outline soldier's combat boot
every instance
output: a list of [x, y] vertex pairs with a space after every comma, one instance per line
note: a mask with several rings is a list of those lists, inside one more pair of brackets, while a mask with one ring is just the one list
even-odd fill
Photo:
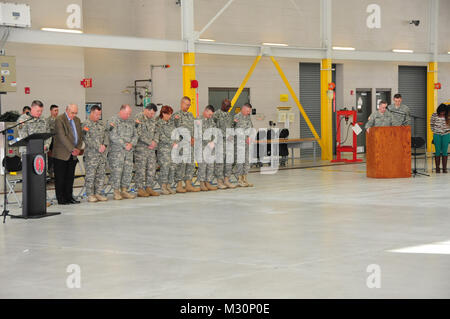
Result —
[[208, 191], [209, 190], [205, 184], [205, 182], [200, 182], [200, 187], [201, 191]]
[[217, 181], [217, 187], [220, 189], [225, 189], [228, 187], [224, 184], [223, 180], [219, 179]]
[[127, 191], [127, 188], [123, 187], [122, 188], [121, 194], [122, 198], [127, 199], [133, 199], [137, 196], [132, 194]]
[[113, 195], [114, 200], [120, 200], [124, 199], [122, 198], [120, 190], [116, 189], [118, 190], [114, 190], [114, 197]]
[[179, 181], [177, 184], [176, 188], [176, 192], [179, 193], [186, 193], [187, 190], [183, 187], [183, 185], [182, 181]]
[[90, 195], [89, 197], [88, 195], [88, 202], [93, 202], [91, 203], [96, 202], [99, 200], [93, 195]]
[[242, 187], [246, 187], [248, 186], [245, 182], [242, 175], [241, 174], [238, 178], [238, 186]]
[[103, 196], [100, 194], [95, 194], [95, 198], [96, 197], [98, 201], [106, 201], [108, 200], [107, 197]]
[[169, 195], [171, 194], [167, 188], [167, 184], [162, 184], [161, 186], [161, 190], [163, 190], [160, 192], [164, 195]]
[[440, 159], [441, 157], [439, 156], [435, 156], [436, 172], [436, 173], [440, 173]]
[[138, 193], [137, 191], [138, 197], [149, 197], [150, 195], [143, 189], [138, 189]]
[[445, 173], [448, 173], [447, 168], [447, 164], [448, 156], [442, 156], [442, 163], [443, 171], [441, 172]]
[[233, 189], [237, 187], [237, 186], [231, 183], [229, 177], [225, 177], [224, 181], [224, 185], [225, 185], [229, 188]]
[[152, 189], [153, 188], [148, 187], [147, 186], [146, 191], [150, 196], [160, 196], [160, 194]]
[[208, 190], [210, 191], [214, 191], [218, 189], [217, 187], [212, 185], [208, 182], [206, 182], [204, 183]]
[[250, 181], [247, 180], [247, 176], [249, 175], [244, 175], [243, 177], [244, 181], [247, 185], [247, 187], [253, 187], [254, 185], [248, 182]]
[[186, 187], [186, 191], [189, 192], [199, 192], [201, 189], [198, 187], [194, 187], [192, 184], [191, 180], [187, 180], [185, 181]]
[[167, 184], [167, 188], [166, 188], [170, 193], [171, 194], [176, 194], [176, 191], [172, 189], [171, 185], [169, 184]]

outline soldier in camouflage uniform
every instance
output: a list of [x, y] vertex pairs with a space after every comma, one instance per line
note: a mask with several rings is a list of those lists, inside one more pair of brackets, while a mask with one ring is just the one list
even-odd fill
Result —
[[128, 189], [131, 183], [133, 170], [133, 148], [136, 144], [138, 138], [134, 120], [130, 119], [132, 111], [131, 107], [128, 105], [122, 105], [119, 114], [111, 118], [107, 125], [109, 128], [110, 149], [108, 155], [108, 161], [111, 172], [110, 179], [110, 183], [114, 190], [114, 200], [128, 199], [132, 199], [136, 197], [128, 192]]
[[[217, 190], [218, 188], [210, 184], [214, 177], [214, 162], [209, 163], [207, 158], [202, 154], [202, 159], [198, 164], [198, 179], [200, 182], [200, 189], [203, 191], [208, 191]], [[205, 109], [200, 119], [195, 121], [200, 122], [203, 133], [207, 130], [211, 128], [217, 128], [212, 117], [214, 113], [214, 106], [208, 105]], [[211, 140], [202, 140], [202, 153], [204, 152], [205, 148], [210, 148], [211, 152], [215, 146], [214, 142], [214, 138], [212, 136]]]
[[[50, 129], [45, 119], [41, 118], [43, 111], [43, 105], [41, 101], [36, 100], [32, 101], [31, 110], [29, 114], [23, 114], [18, 118], [17, 123], [22, 123], [24, 124], [18, 125], [18, 134], [20, 139], [26, 138], [28, 136], [37, 133], [50, 133]], [[50, 146], [51, 138], [44, 140], [44, 151], [48, 153]], [[26, 153], [26, 147], [20, 147], [19, 150], [21, 154]], [[33, 119], [25, 123], [23, 122], [31, 118]]]
[[[215, 175], [217, 179], [217, 183], [219, 188], [235, 188], [236, 186], [231, 183], [230, 179], [232, 172], [232, 167], [234, 155], [232, 151], [227, 149], [227, 140], [229, 144], [233, 145], [234, 141], [234, 136], [229, 136], [227, 139], [226, 133], [226, 128], [233, 128], [233, 115], [228, 111], [231, 106], [231, 102], [226, 98], [222, 103], [221, 109], [215, 112], [213, 118], [215, 123], [217, 127], [221, 130], [223, 138], [223, 163], [216, 162], [215, 167]], [[231, 152], [230, 156], [228, 156], [232, 159], [227, 161], [227, 152]]]
[[[197, 187], [193, 187], [192, 183], [192, 179], [194, 174], [195, 167], [194, 160], [194, 152], [193, 148], [194, 142], [194, 118], [193, 114], [188, 111], [191, 104], [191, 101], [189, 97], [186, 96], [181, 99], [181, 109], [173, 114], [172, 119], [174, 122], [176, 128], [184, 128], [188, 130], [191, 137], [191, 141], [185, 141], [191, 144], [191, 152], [190, 161], [187, 163], [182, 162], [182, 163], [177, 164], [176, 177], [177, 184], [176, 191], [180, 193], [191, 192], [197, 192], [201, 189]], [[183, 187], [182, 181], [185, 181], [186, 188]]]
[[[50, 116], [46, 118], [47, 125], [48, 125], [50, 129], [50, 133], [54, 134], [56, 133], [55, 129], [56, 117], [57, 117], [59, 112], [59, 107], [54, 104], [50, 106]], [[53, 149], [53, 137], [52, 140], [50, 147], [49, 153], [47, 154], [48, 160], [48, 172], [51, 177], [54, 175], [53, 169], [54, 167], [54, 160], [52, 156], [51, 157], [51, 153]]]
[[157, 122], [157, 135], [159, 136], [158, 153], [157, 158], [160, 166], [159, 179], [159, 183], [161, 186], [162, 195], [168, 195], [177, 193], [170, 187], [173, 182], [177, 164], [172, 161], [171, 153], [174, 146], [176, 146], [178, 141], [172, 141], [172, 132], [176, 129], [174, 123], [171, 119], [173, 109], [169, 106], [163, 106], [160, 111], [159, 118]]
[[392, 117], [392, 126], [409, 126], [410, 124], [410, 111], [409, 107], [403, 104], [402, 103], [402, 98], [401, 94], [395, 94], [394, 97], [394, 104], [388, 105], [387, 110], [391, 113]]
[[381, 101], [379, 104], [379, 109], [371, 114], [369, 117], [368, 121], [365, 126], [365, 127], [368, 133], [369, 129], [374, 126], [378, 127], [383, 126], [392, 126], [393, 120], [391, 113], [390, 113], [386, 111], [387, 103], [386, 101]]
[[83, 159], [85, 168], [85, 186], [86, 194], [88, 198], [88, 202], [107, 201], [107, 197], [100, 195], [103, 188], [105, 177], [106, 160], [107, 136], [106, 127], [100, 120], [102, 111], [99, 105], [93, 105], [90, 110], [90, 115], [88, 120], [82, 124], [82, 138], [85, 144], [85, 151]]
[[157, 108], [155, 104], [151, 103], [145, 107], [143, 111], [136, 116], [135, 121], [137, 127], [138, 141], [135, 150], [136, 171], [135, 172], [135, 183], [139, 197], [158, 196], [160, 195], [151, 188], [154, 187], [154, 181], [156, 170], [156, 149], [159, 139], [156, 128], [157, 119], [154, 118], [155, 113], [157, 112]]
[[[18, 126], [18, 134], [20, 139], [26, 138], [28, 136], [37, 133], [50, 133], [50, 129], [48, 125], [46, 120], [41, 118], [43, 111], [43, 104], [40, 100], [36, 100], [32, 102], [31, 107], [29, 114], [23, 114], [18, 118], [17, 123], [23, 123]], [[48, 153], [50, 146], [51, 142], [51, 138], [44, 140], [44, 152]], [[23, 156], [26, 152], [26, 147], [19, 147], [19, 151]], [[51, 203], [47, 202], [47, 207], [51, 205]], [[29, 120], [25, 123], [22, 122]], [[33, 118], [32, 120], [28, 119]]]
[[[237, 154], [244, 154], [245, 156], [244, 163], [240, 163], [239, 159], [239, 155], [237, 157], [237, 163], [238, 185], [242, 187], [252, 187], [254, 184], [249, 183], [247, 179], [248, 172], [250, 167], [249, 162], [249, 150], [251, 141], [251, 137], [246, 135], [250, 134], [249, 133], [249, 129], [254, 128], [250, 116], [252, 107], [250, 103], [247, 103], [242, 106], [240, 113], [235, 115], [234, 120], [234, 127], [236, 131], [237, 139], [237, 146], [236, 144]], [[244, 143], [242, 137], [243, 133], [245, 136], [245, 141]]]

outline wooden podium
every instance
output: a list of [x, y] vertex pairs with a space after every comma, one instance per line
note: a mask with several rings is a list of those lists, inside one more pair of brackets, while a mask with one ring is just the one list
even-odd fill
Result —
[[372, 127], [366, 135], [366, 140], [367, 150], [366, 154], [367, 172], [367, 177], [376, 178], [406, 178], [411, 177], [411, 130], [410, 126], [397, 126], [389, 127]]

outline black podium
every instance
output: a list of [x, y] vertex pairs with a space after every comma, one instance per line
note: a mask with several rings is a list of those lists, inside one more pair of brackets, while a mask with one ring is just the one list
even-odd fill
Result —
[[58, 212], [47, 213], [46, 200], [46, 162], [44, 150], [44, 140], [49, 138], [53, 135], [49, 133], [36, 133], [38, 134], [33, 134], [11, 145], [12, 146], [26, 146], [26, 154], [22, 154], [22, 175], [23, 183], [22, 206], [22, 216], [15, 216], [15, 217], [28, 219], [29, 218], [41, 218], [61, 214]]

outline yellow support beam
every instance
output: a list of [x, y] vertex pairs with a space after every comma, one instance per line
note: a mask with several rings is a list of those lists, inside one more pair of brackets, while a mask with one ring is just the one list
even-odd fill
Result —
[[299, 109], [301, 114], [305, 120], [314, 137], [317, 139], [319, 144], [322, 149], [322, 155], [323, 153], [324, 147], [322, 141], [317, 133], [315, 129], [304, 110], [300, 102], [291, 86], [288, 81], [284, 73], [275, 58], [271, 56], [271, 59], [274, 65], [287, 88], [296, 104]]
[[241, 84], [239, 88], [235, 94], [231, 102], [231, 106], [228, 112], [232, 111], [231, 110], [234, 106], [240, 95], [246, 84], [250, 78], [253, 72], [261, 58], [261, 55], [260, 55], [256, 57], [251, 67]]
[[191, 105], [189, 110], [196, 118], [197, 114], [197, 106], [196, 89], [191, 87], [191, 80], [196, 80], [195, 73], [195, 53], [184, 53], [183, 66], [182, 65], [183, 81], [183, 95], [188, 96], [191, 100]]
[[329, 99], [327, 94], [329, 83], [333, 82], [332, 81], [332, 70], [331, 59], [322, 59], [321, 64], [320, 76], [321, 78], [321, 87], [320, 91], [321, 97], [321, 133], [322, 137], [321, 141], [323, 146], [322, 149], [322, 160], [332, 160], [332, 115], [331, 99]]
[[427, 152], [432, 152], [432, 144], [433, 134], [431, 130], [430, 123], [430, 118], [432, 114], [436, 111], [437, 105], [437, 91], [434, 87], [434, 84], [438, 82], [438, 64], [439, 63], [435, 62], [428, 63], [427, 80], [427, 120], [426, 118], [427, 125]]

